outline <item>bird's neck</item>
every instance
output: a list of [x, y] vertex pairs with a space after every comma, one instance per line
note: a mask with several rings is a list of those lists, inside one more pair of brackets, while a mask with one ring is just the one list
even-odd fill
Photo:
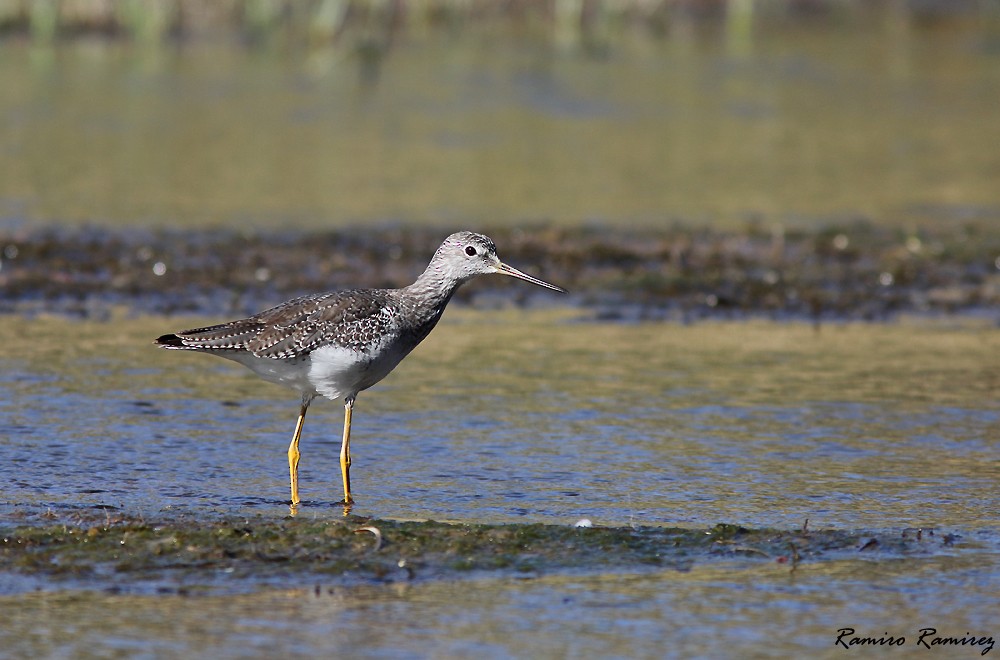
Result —
[[439, 317], [456, 290], [465, 281], [456, 279], [432, 261], [415, 282], [404, 289], [407, 297], [414, 301], [422, 313], [421, 315]]

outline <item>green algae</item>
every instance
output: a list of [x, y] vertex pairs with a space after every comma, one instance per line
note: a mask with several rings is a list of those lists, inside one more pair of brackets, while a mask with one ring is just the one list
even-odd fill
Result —
[[71, 580], [88, 587], [103, 588], [168, 579], [189, 585], [214, 583], [221, 573], [229, 579], [257, 585], [272, 578], [348, 579], [369, 582], [451, 578], [475, 571], [514, 575], [575, 571], [598, 572], [638, 570], [650, 567], [686, 570], [696, 563], [723, 560], [774, 562], [791, 566], [859, 553], [893, 557], [928, 554], [954, 543], [956, 537], [918, 530], [872, 533], [854, 531], [795, 529], [752, 529], [725, 523], [709, 529], [654, 527], [579, 527], [546, 524], [502, 525], [378, 520], [354, 516], [330, 520], [276, 519], [241, 519], [237, 521], [202, 521], [179, 519], [152, 521], [124, 516], [67, 523], [0, 529], [0, 570], [56, 582]]

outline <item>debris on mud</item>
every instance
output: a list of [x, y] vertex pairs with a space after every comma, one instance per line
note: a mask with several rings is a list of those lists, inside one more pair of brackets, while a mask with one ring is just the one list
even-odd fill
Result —
[[[762, 316], [777, 318], [882, 320], [901, 313], [977, 313], [1000, 305], [1000, 233], [971, 225], [960, 231], [902, 231], [861, 223], [815, 231], [772, 231], [751, 226], [743, 233], [685, 229], [645, 230], [542, 228], [533, 230], [483, 229], [497, 241], [501, 257], [516, 266], [571, 290], [569, 301], [604, 319], [642, 319]], [[352, 287], [398, 287], [410, 283], [422, 271], [445, 231], [430, 229], [380, 227], [317, 233], [242, 233], [229, 230], [175, 231], [84, 229], [0, 229], [0, 313], [54, 313], [99, 318], [114, 307], [126, 306], [138, 313], [249, 314], [299, 294]], [[517, 304], [528, 304], [544, 293], [499, 282], [463, 288], [456, 298], [464, 303], [494, 304], [498, 295]]]
[[722, 523], [710, 529], [651, 527], [584, 527], [543, 524], [495, 525], [379, 520], [357, 517], [306, 520], [295, 518], [198, 521], [189, 519], [149, 520], [125, 516], [94, 516], [68, 524], [48, 523], [0, 530], [0, 570], [87, 588], [135, 588], [168, 583], [214, 587], [248, 582], [258, 585], [273, 579], [327, 579], [357, 582], [376, 582], [450, 578], [482, 571], [512, 575], [541, 574], [568, 570], [599, 571], [641, 570], [649, 567], [686, 570], [696, 563], [719, 560], [768, 561], [794, 569], [799, 563], [858, 554], [896, 557], [930, 553], [942, 547], [943, 537], [933, 533], [868, 533], [800, 528], [796, 530], [752, 529]]

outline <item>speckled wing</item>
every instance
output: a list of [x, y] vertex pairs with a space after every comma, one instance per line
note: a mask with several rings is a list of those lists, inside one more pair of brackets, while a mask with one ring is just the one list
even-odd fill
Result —
[[363, 352], [394, 335], [394, 320], [398, 310], [395, 302], [387, 290], [356, 290], [305, 296], [293, 299], [248, 318], [214, 326], [189, 330], [158, 338], [157, 343], [169, 348], [183, 348], [206, 351], [246, 351], [259, 358], [286, 359], [302, 356], [324, 345], [333, 345]]
[[262, 327], [255, 337], [247, 343], [247, 349], [256, 356], [280, 359], [294, 357], [310, 352], [323, 345], [333, 345], [360, 351], [373, 347], [392, 332], [396, 308], [391, 296], [384, 290], [356, 290], [300, 298], [258, 314], [252, 319]]

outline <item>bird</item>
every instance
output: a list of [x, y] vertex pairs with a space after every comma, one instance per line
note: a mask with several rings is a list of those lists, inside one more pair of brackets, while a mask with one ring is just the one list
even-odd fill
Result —
[[435, 327], [457, 288], [480, 275], [497, 274], [509, 276], [564, 294], [566, 290], [511, 267], [499, 259], [494, 241], [482, 234], [462, 230], [447, 237], [437, 249], [425, 270], [411, 285], [401, 288], [353, 289], [299, 296], [244, 319], [162, 335], [153, 342], [164, 349], [204, 352], [241, 363], [264, 380], [289, 387], [301, 394], [301, 403], [288, 453], [292, 513], [301, 501], [298, 486], [299, 444], [307, 409], [317, 396], [344, 403], [344, 421], [340, 458], [345, 508], [354, 503], [350, 485], [350, 439], [353, 408], [357, 395], [385, 378]]

